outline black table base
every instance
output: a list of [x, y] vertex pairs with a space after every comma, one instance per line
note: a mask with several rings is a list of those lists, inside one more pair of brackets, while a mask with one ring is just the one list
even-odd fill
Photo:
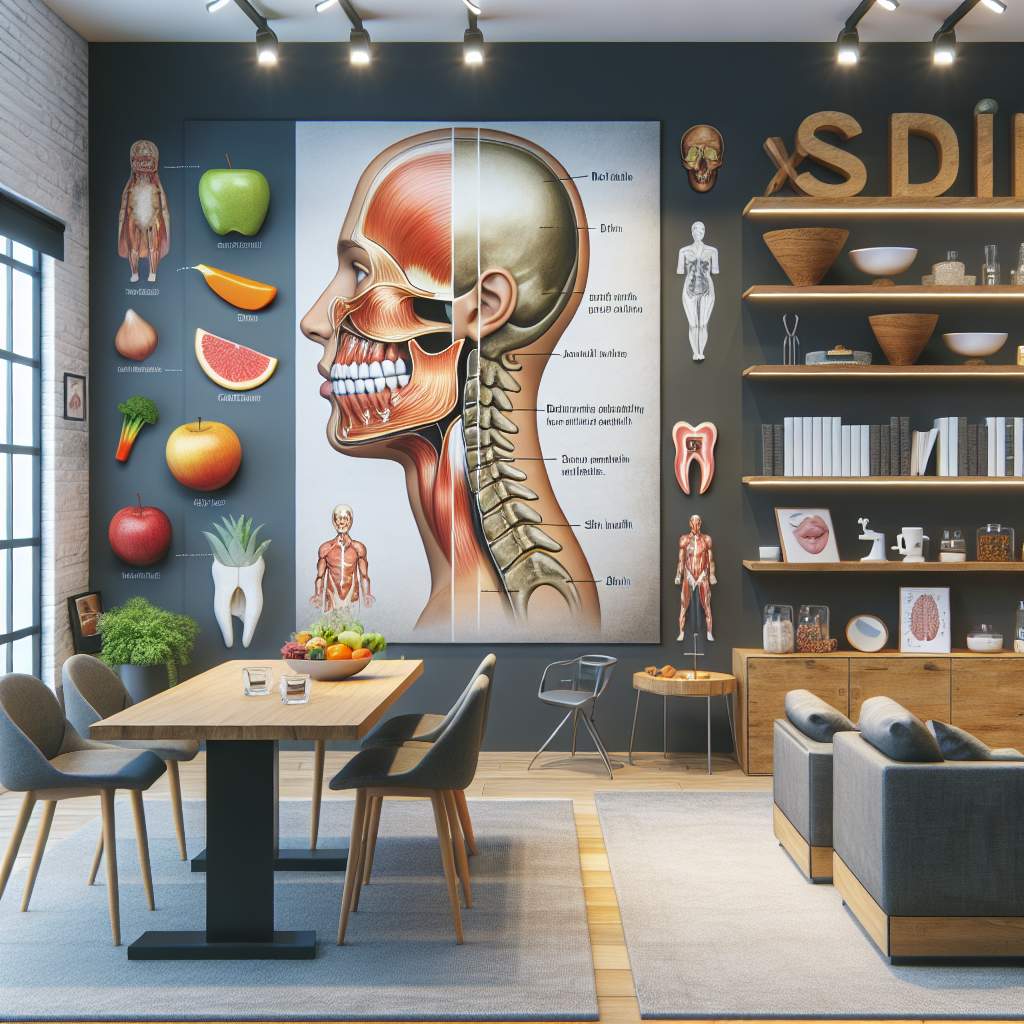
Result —
[[209, 942], [205, 931], [149, 931], [128, 947], [127, 954], [129, 960], [186, 960], [281, 959], [314, 959], [316, 954], [316, 931], [274, 931], [270, 941], [262, 942], [227, 941]]
[[[344, 872], [347, 864], [347, 850], [335, 847], [327, 847], [314, 850], [297, 848], [291, 849], [279, 849], [274, 863], [274, 870], [281, 872]], [[191, 859], [191, 872], [204, 874], [207, 870], [207, 852], [205, 849]]]

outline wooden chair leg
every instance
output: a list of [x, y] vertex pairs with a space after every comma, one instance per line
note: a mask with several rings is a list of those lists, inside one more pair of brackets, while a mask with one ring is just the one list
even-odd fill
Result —
[[177, 839], [180, 859], [183, 861], [187, 860], [187, 850], [183, 817], [183, 813], [179, 766], [175, 760], [166, 762], [173, 820]]
[[0, 899], [2, 897], [17, 857], [29, 822], [37, 800], [31, 792], [27, 792], [24, 796], [8, 845], [0, 870]]
[[321, 808], [323, 779], [325, 768], [326, 742], [322, 740], [315, 740], [314, 745], [314, 765], [311, 812], [310, 848], [314, 850], [317, 848]]
[[101, 795], [102, 821], [108, 892], [109, 913], [113, 939], [113, 944], [117, 946], [121, 945], [115, 825], [114, 790], [102, 790]]
[[89, 886], [94, 885], [102, 858], [103, 850], [103, 833], [101, 827], [87, 882]]
[[143, 801], [143, 797], [141, 791], [132, 790], [130, 794], [136, 835], [139, 861], [149, 911], [155, 911], [155, 904], [150, 862], [147, 831]]
[[464, 943], [460, 906], [453, 855], [451, 834], [449, 830], [443, 797], [439, 791], [432, 791], [430, 795], [441, 852], [441, 856], [455, 927], [457, 945]]
[[51, 827], [57, 801], [48, 800], [43, 802], [43, 809], [33, 854], [30, 864], [22, 901], [20, 908], [22, 912], [27, 912]]
[[367, 886], [370, 881], [378, 833], [383, 800], [381, 796], [372, 798], [370, 810], [370, 823], [367, 831], [368, 841], [364, 864], [362, 884]]
[[354, 913], [358, 911], [369, 844], [369, 837], [373, 811], [377, 798], [373, 796], [367, 796], [360, 839], [360, 849], [358, 867], [351, 904], [351, 911]]
[[342, 898], [337, 941], [338, 945], [344, 944], [346, 930], [356, 883], [356, 878], [360, 865], [361, 844], [367, 799], [365, 790], [357, 790], [356, 794], [344, 886]]
[[453, 791], [448, 790], [443, 793], [443, 797], [451, 834], [454, 855], [459, 877], [462, 884], [464, 902], [467, 909], [472, 907], [472, 892], [469, 866], [465, 842], [459, 820]]
[[478, 851], [476, 839], [468, 807], [466, 795], [464, 790], [458, 790], [454, 792], [455, 801], [463, 834], [468, 848], [469, 855], [476, 855]]

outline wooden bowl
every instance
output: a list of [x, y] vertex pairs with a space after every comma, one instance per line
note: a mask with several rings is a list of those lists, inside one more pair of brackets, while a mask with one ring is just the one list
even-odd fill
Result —
[[938, 314], [911, 314], [901, 313], [869, 316], [869, 323], [882, 350], [891, 365], [905, 366], [914, 364], [920, 356], [927, 344], [938, 322]]
[[849, 235], [848, 230], [833, 228], [794, 228], [771, 231], [763, 234], [763, 240], [793, 285], [799, 287], [812, 287], [820, 283], [840, 253]]

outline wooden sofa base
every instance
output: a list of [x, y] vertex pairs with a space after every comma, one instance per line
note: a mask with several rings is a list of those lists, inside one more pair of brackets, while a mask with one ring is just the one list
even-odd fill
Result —
[[810, 846], [778, 806], [773, 803], [773, 829], [775, 836], [806, 878], [815, 883], [828, 883], [832, 882], [833, 854], [832, 847]]
[[1024, 917], [903, 917], [886, 915], [838, 854], [834, 854], [833, 873], [834, 884], [845, 904], [883, 954], [894, 964], [932, 960], [1011, 960], [1024, 961]]

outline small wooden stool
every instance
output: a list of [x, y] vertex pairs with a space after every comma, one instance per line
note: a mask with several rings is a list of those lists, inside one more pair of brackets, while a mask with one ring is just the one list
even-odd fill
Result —
[[722, 697], [725, 703], [734, 752], [736, 748], [736, 737], [732, 711], [732, 696], [737, 690], [737, 679], [731, 674], [700, 671], [695, 674], [692, 670], [681, 670], [676, 676], [669, 678], [651, 675], [645, 672], [638, 672], [633, 674], [633, 686], [637, 693], [629, 747], [629, 763], [633, 764], [633, 748], [641, 692], [663, 696], [663, 735], [664, 753], [667, 759], [667, 702], [669, 697], [696, 697], [705, 699], [707, 712], [707, 773], [712, 775], [711, 740], [711, 701], [713, 697]]

